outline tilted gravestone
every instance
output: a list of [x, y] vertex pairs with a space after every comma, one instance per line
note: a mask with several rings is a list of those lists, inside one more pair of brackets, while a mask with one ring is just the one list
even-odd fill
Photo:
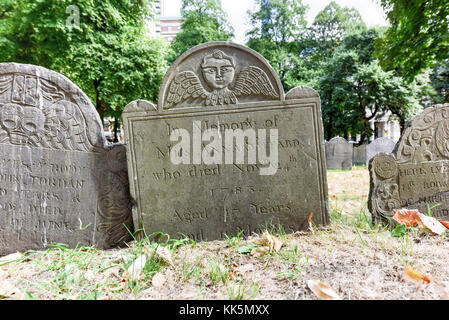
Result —
[[413, 120], [404, 131], [392, 154], [383, 153], [377, 154], [369, 163], [370, 179], [370, 190], [368, 207], [373, 217], [374, 222], [380, 222], [393, 215], [393, 209], [402, 208], [417, 209], [424, 214], [428, 214], [428, 209], [436, 205], [431, 211], [432, 216], [444, 220], [449, 220], [449, 104], [431, 106], [426, 109]]
[[371, 158], [373, 158], [376, 154], [381, 153], [391, 153], [396, 145], [394, 141], [386, 137], [380, 137], [371, 142], [371, 143], [367, 145], [366, 150], [366, 165], [368, 168], [368, 164]]
[[353, 148], [353, 164], [358, 165], [366, 165], [367, 161], [366, 162], [367, 153], [366, 155], [367, 145], [365, 144], [361, 144], [363, 145], [355, 146]]
[[353, 147], [352, 143], [350, 143], [345, 139], [341, 137], [334, 137], [328, 142], [326, 152], [326, 161], [327, 169], [332, 169], [351, 170], [353, 162]]
[[31, 249], [44, 249], [53, 243], [64, 243], [72, 247], [78, 245], [94, 245], [101, 248], [106, 248], [120, 244], [130, 236], [126, 228], [132, 228], [131, 206], [129, 195], [125, 145], [106, 146], [100, 117], [86, 95], [66, 77], [42, 67], [12, 63], [0, 63], [0, 254]]
[[198, 241], [219, 239], [243, 231], [245, 235], [262, 231], [265, 227], [282, 225], [287, 232], [308, 228], [308, 216], [313, 211], [313, 223], [328, 224], [327, 187], [320, 102], [317, 92], [307, 87], [298, 87], [285, 94], [278, 77], [263, 57], [247, 47], [225, 42], [211, 42], [194, 47], [179, 58], [171, 67], [165, 76], [160, 90], [158, 107], [144, 100], [133, 101], [125, 109], [123, 115], [131, 195], [135, 202], [133, 213], [136, 230], [142, 229], [148, 236], [158, 232], [166, 233], [173, 237], [185, 235]]

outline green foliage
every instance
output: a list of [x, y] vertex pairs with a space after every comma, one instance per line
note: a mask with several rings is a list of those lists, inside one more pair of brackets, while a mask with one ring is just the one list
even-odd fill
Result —
[[390, 232], [391, 236], [394, 237], [401, 238], [407, 234], [408, 230], [408, 229], [405, 225], [401, 224], [397, 224], [395, 228]]
[[175, 40], [170, 47], [172, 51], [169, 55], [169, 61], [172, 62], [183, 53], [193, 47], [199, 44], [211, 41], [230, 41], [234, 36], [232, 27], [227, 20], [227, 15], [222, 9], [220, 0], [183, 0], [182, 5], [181, 14], [184, 20], [181, 26], [181, 30], [176, 36]]
[[388, 111], [397, 116], [402, 124], [416, 114], [420, 109], [419, 98], [428, 91], [427, 79], [424, 74], [420, 80], [408, 83], [394, 71], [384, 71], [374, 57], [375, 43], [382, 31], [377, 29], [371, 29], [347, 35], [342, 41], [341, 45], [337, 47], [331, 59], [324, 63], [322, 76], [319, 81], [318, 88], [322, 99], [323, 119], [325, 130], [325, 136], [329, 139], [336, 135], [361, 134], [362, 141], [372, 133], [369, 121]]
[[330, 57], [341, 43], [345, 35], [358, 31], [365, 30], [366, 26], [357, 10], [353, 8], [340, 7], [336, 2], [331, 1], [324, 9], [317, 14], [309, 31], [311, 40], [314, 48], [314, 60], [318, 63], [326, 60], [326, 57]]
[[279, 0], [257, 0], [258, 11], [248, 12], [250, 22], [252, 29], [247, 33], [248, 41], [246, 45], [263, 55], [271, 64], [279, 76], [286, 91], [295, 86], [300, 82], [308, 82], [310, 78], [308, 71], [304, 62], [298, 54], [304, 48], [305, 42], [300, 40], [306, 29], [306, 25], [305, 14], [307, 7], [302, 4], [302, 0], [295, 0], [287, 2]]
[[[8, 1], [0, 6], [0, 12], [7, 9], [0, 24], [0, 61], [10, 61], [35, 64], [49, 68], [64, 74], [85, 91], [93, 102], [101, 116], [110, 115], [119, 116], [125, 105], [135, 99], [141, 98], [153, 101], [157, 100], [158, 89], [167, 66], [165, 59], [166, 47], [163, 42], [149, 39], [145, 34], [144, 21], [151, 13], [149, 0], [125, 1], [117, 1], [107, 0], [95, 3], [89, 0], [79, 0], [72, 11], [68, 1], [25, 0], [27, 1], [11, 0], [8, 2], [13, 4], [15, 10], [7, 10]], [[78, 14], [79, 20], [71, 19]]]
[[239, 247], [237, 250], [238, 253], [245, 254], [249, 254], [253, 251], [252, 250], [258, 247], [258, 245], [254, 244], [250, 244], [248, 245]]
[[435, 94], [434, 99], [436, 103], [449, 103], [449, 58], [438, 62], [437, 62], [433, 68], [433, 71], [430, 77], [432, 82], [432, 86], [435, 90]]
[[380, 3], [385, 10], [391, 26], [384, 37], [378, 43], [378, 53], [382, 66], [387, 69], [398, 69], [410, 81], [416, 77], [422, 70], [432, 67], [435, 61], [440, 61], [449, 58], [449, 4], [447, 0], [381, 0]]

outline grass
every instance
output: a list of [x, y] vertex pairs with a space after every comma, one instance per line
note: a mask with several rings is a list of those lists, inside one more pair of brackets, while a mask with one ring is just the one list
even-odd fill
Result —
[[[344, 299], [441, 299], [441, 290], [434, 284], [418, 287], [403, 281], [402, 272], [406, 264], [411, 265], [449, 288], [449, 276], [447, 251], [449, 247], [446, 235], [435, 237], [412, 228], [392, 230], [384, 226], [372, 226], [370, 213], [366, 209], [369, 178], [367, 170], [359, 166], [350, 171], [330, 170], [328, 175], [331, 222], [328, 226], [314, 226], [314, 231], [287, 234], [281, 226], [267, 226], [265, 229], [285, 243], [279, 251], [257, 256], [251, 254], [254, 244], [240, 233], [227, 237], [222, 241], [196, 242], [186, 237], [182, 239], [171, 239], [168, 235], [160, 234], [151, 241], [147, 239], [131, 241], [126, 248], [103, 251], [88, 247], [68, 248], [62, 244], [56, 244], [46, 251], [28, 251], [13, 262], [0, 262], [0, 291], [3, 284], [11, 284], [24, 295], [8, 295], [6, 299], [93, 300], [115, 299], [122, 300], [147, 299], [221, 299], [238, 300], [261, 299], [316, 299], [306, 284], [307, 280], [316, 279], [324, 281]], [[140, 256], [145, 256], [145, 263], [138, 278], [134, 280], [129, 279], [128, 269]], [[173, 264], [156, 254], [158, 247], [167, 249]], [[161, 285], [153, 282], [156, 276], [164, 281]]]

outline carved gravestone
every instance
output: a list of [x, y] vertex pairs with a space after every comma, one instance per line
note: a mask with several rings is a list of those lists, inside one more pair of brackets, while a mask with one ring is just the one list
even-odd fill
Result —
[[425, 109], [422, 113], [417, 116], [406, 128], [391, 154], [381, 153], [374, 156], [369, 165], [370, 177], [370, 191], [368, 205], [369, 209], [372, 214], [374, 222], [379, 222], [393, 215], [393, 209], [400, 208], [418, 209], [422, 214], [427, 214], [430, 207], [438, 205], [431, 210], [432, 217], [445, 220], [449, 220], [449, 104], [444, 104]]
[[367, 163], [366, 158], [367, 157], [366, 152], [367, 145], [365, 144], [361, 144], [363, 145], [355, 146], [353, 148], [353, 164], [358, 165], [364, 165]]
[[328, 143], [326, 151], [326, 161], [327, 169], [332, 169], [351, 170], [352, 168], [353, 151], [353, 147], [352, 143], [350, 143], [345, 139], [341, 137], [333, 137]]
[[371, 142], [366, 148], [366, 164], [368, 168], [368, 166], [369, 160], [379, 153], [391, 153], [396, 145], [393, 140], [390, 139], [386, 137], [380, 137]]
[[126, 153], [124, 145], [106, 146], [99, 115], [85, 94], [66, 77], [41, 67], [12, 63], [0, 63], [0, 254], [31, 249], [43, 249], [54, 243], [64, 243], [72, 247], [78, 245], [94, 245], [101, 248], [106, 248], [120, 244], [130, 236], [126, 228], [132, 228], [132, 221], [126, 162]]
[[[133, 101], [123, 112], [131, 195], [135, 202], [133, 213], [136, 230], [142, 229], [147, 236], [161, 231], [173, 237], [187, 236], [198, 241], [219, 239], [243, 231], [245, 235], [261, 231], [266, 227], [282, 225], [287, 232], [308, 228], [308, 216], [313, 211], [313, 222], [319, 224], [328, 224], [327, 187], [320, 102], [317, 92], [307, 87], [298, 87], [285, 94], [278, 77], [263, 57], [247, 47], [225, 42], [211, 42], [192, 48], [175, 62], [165, 76], [160, 90], [158, 107], [144, 100]], [[269, 154], [270, 160], [264, 157]]]

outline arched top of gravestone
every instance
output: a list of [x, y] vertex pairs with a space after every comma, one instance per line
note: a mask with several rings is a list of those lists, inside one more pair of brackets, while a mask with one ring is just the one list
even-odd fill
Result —
[[393, 152], [398, 162], [403, 163], [409, 162], [416, 163], [426, 161], [449, 160], [449, 103], [435, 105], [426, 109], [412, 120], [404, 131]]
[[383, 145], [390, 146], [394, 146], [395, 144], [395, 142], [389, 138], [387, 137], [379, 137], [381, 138], [377, 138], [368, 145], [372, 146], [380, 145], [385, 146]]
[[329, 144], [349, 144], [349, 143], [345, 138], [337, 136], [338, 137], [335, 137], [330, 140], [329, 139]]
[[[286, 99], [280, 79], [264, 57], [255, 51], [245, 46], [229, 42], [208, 42], [194, 47], [179, 57], [170, 68], [164, 78], [160, 89], [158, 107], [160, 111], [168, 109], [205, 106], [209, 107], [233, 105], [252, 102], [281, 101]], [[304, 87], [302, 94], [313, 96], [313, 92]], [[292, 96], [299, 94], [293, 91]]]
[[64, 76], [58, 73], [42, 67], [32, 65], [13, 63], [0, 63], [0, 144], [8, 144], [22, 146], [27, 146], [31, 148], [46, 148], [56, 150], [79, 151], [99, 151], [106, 145], [100, 118], [94, 107], [87, 96], [83, 93], [81, 89]]

